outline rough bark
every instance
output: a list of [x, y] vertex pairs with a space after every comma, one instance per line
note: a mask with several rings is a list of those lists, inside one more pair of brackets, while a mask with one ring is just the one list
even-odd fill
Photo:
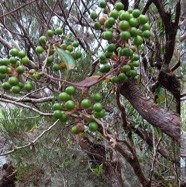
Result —
[[180, 137], [180, 118], [178, 114], [173, 112], [168, 112], [165, 110], [161, 108], [150, 99], [148, 99], [140, 89], [140, 87], [136, 82], [136, 81], [131, 79], [131, 80], [121, 86], [120, 91], [121, 94], [127, 99], [128, 99], [133, 106], [145, 120], [146, 120], [152, 125], [157, 128], [159, 128], [162, 132], [166, 134], [172, 138], [177, 141], [179, 141]]

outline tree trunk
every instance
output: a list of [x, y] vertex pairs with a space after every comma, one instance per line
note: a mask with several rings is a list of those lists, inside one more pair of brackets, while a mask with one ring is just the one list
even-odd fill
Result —
[[148, 99], [140, 89], [140, 87], [136, 82], [135, 80], [129, 80], [128, 82], [122, 85], [120, 89], [120, 93], [126, 98], [145, 120], [146, 120], [152, 125], [157, 128], [158, 128], [163, 132], [172, 138], [177, 141], [179, 141], [180, 137], [180, 116], [176, 113], [172, 112], [168, 112], [165, 110], [161, 108], [150, 99]]

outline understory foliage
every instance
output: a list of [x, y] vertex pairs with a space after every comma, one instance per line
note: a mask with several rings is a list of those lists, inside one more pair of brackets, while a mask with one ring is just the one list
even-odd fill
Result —
[[178, 186], [181, 182], [179, 171], [180, 111], [180, 81], [184, 68], [179, 68], [182, 58], [183, 46], [180, 47], [179, 37], [183, 31], [179, 24], [181, 17], [181, 1], [140, 0], [132, 2], [128, 1], [78, 0], [79, 1], [45, 0], [16, 1], [8, 0], [0, 2], [0, 95], [1, 109], [0, 122], [2, 130], [8, 139], [6, 143], [7, 150], [0, 153], [0, 155], [10, 155], [17, 170], [17, 182], [20, 186], [33, 185], [59, 186], [62, 184], [70, 186], [89, 186], [104, 186], [120, 187], [125, 186]]

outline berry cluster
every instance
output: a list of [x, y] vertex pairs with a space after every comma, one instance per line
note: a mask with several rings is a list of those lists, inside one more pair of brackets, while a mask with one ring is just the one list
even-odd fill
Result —
[[145, 39], [149, 39], [151, 35], [150, 28], [148, 21], [148, 16], [141, 14], [139, 9], [130, 10], [126, 11], [124, 9], [124, 5], [120, 2], [115, 3], [113, 10], [110, 10], [108, 4], [103, 0], [100, 4], [100, 8], [104, 9], [103, 11], [106, 15], [102, 16], [99, 20], [96, 12], [92, 12], [90, 16], [92, 19], [96, 21], [94, 25], [94, 29], [103, 31], [102, 32], [101, 36], [104, 40], [108, 40], [108, 44], [103, 54], [99, 58], [100, 68], [100, 72], [104, 73], [108, 73], [116, 67], [119, 66], [119, 71], [115, 72], [110, 80], [114, 83], [121, 82], [125, 82], [129, 80], [127, 79], [131, 77], [135, 77], [138, 75], [139, 57], [138, 50], [143, 43]]

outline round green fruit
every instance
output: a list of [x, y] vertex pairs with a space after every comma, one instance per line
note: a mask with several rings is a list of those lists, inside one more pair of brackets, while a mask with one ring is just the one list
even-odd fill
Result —
[[38, 54], [42, 54], [44, 50], [42, 46], [38, 46], [36, 47], [36, 51]]
[[79, 42], [76, 41], [72, 43], [73, 48], [74, 47], [78, 47], [79, 46]]
[[6, 78], [6, 74], [1, 74], [0, 72], [0, 80], [2, 80]]
[[57, 119], [60, 119], [62, 117], [62, 113], [61, 110], [56, 110], [53, 112], [53, 116]]
[[91, 103], [89, 99], [83, 99], [81, 102], [81, 107], [85, 109], [89, 108], [91, 105]]
[[112, 43], [107, 46], [107, 51], [110, 52], [114, 52], [116, 48], [115, 44]]
[[70, 100], [70, 95], [69, 94], [65, 92], [61, 92], [59, 95], [59, 100], [62, 101], [66, 101]]
[[135, 61], [140, 59], [140, 56], [139, 55], [134, 53], [132, 59]]
[[71, 133], [74, 134], [78, 134], [79, 133], [77, 127], [75, 126], [74, 125], [71, 129]]
[[99, 5], [101, 9], [102, 7], [103, 9], [106, 8], [107, 3], [105, 1], [101, 1]]
[[30, 92], [33, 88], [33, 87], [32, 83], [26, 83], [23, 88], [25, 91]]
[[54, 63], [52, 67], [52, 70], [55, 71], [59, 71], [61, 67], [60, 68], [60, 64]]
[[58, 28], [56, 28], [55, 33], [55, 34], [60, 35], [64, 32], [63, 31], [60, 27]]
[[75, 108], [75, 104], [72, 100], [68, 100], [65, 104], [65, 107], [68, 109], [66, 110], [70, 110], [69, 111], [74, 109]]
[[33, 74], [32, 77], [33, 79], [38, 80], [41, 78], [40, 74], [37, 72]]
[[67, 50], [71, 52], [73, 51], [73, 46], [72, 45], [68, 45], [66, 49]]
[[75, 87], [71, 86], [68, 86], [65, 90], [66, 93], [70, 95], [74, 94], [75, 92]]
[[95, 93], [95, 95], [94, 93], [92, 97], [95, 102], [98, 102], [102, 100], [102, 95], [99, 93]]
[[54, 103], [53, 107], [51, 108], [55, 111], [56, 110], [62, 110], [63, 108], [61, 104], [59, 103]]
[[18, 94], [21, 90], [22, 89], [18, 86], [13, 86], [11, 89], [12, 92], [16, 94]]
[[18, 74], [23, 74], [25, 70], [25, 67], [21, 65], [16, 68]]
[[100, 72], [103, 73], [108, 73], [110, 70], [110, 65], [108, 64], [103, 64], [100, 69]]
[[122, 31], [124, 31], [130, 28], [129, 22], [125, 20], [121, 21], [120, 20], [119, 27]]
[[131, 27], [130, 30], [130, 34], [132, 37], [136, 37], [138, 33], [137, 28], [135, 27]]
[[139, 9], [134, 9], [132, 12], [132, 14], [134, 18], [138, 18], [140, 16], [141, 12]]
[[114, 76], [111, 78], [111, 82], [114, 83], [118, 83], [119, 81], [119, 80], [118, 76]]
[[4, 59], [0, 59], [0, 65], [6, 65], [6, 67], [9, 63], [9, 59], [7, 58], [2, 58]]
[[106, 40], [112, 40], [113, 38], [113, 33], [110, 31], [104, 31], [102, 34], [102, 38]]
[[134, 39], [133, 44], [137, 46], [141, 45], [143, 42], [143, 38], [140, 36], [136, 36]]
[[[110, 27], [111, 29], [113, 25], [108, 22], [108, 19], [107, 22], [106, 20], [104, 24], [105, 28], [109, 29]], [[113, 19], [114, 19], [114, 18], [113, 17]]]
[[62, 116], [60, 118], [60, 122], [66, 122], [68, 120], [68, 116], [64, 113], [62, 113]]
[[119, 20], [124, 20], [129, 21], [131, 17], [129, 12], [127, 11], [125, 11], [121, 13], [119, 18], [121, 19]]
[[45, 44], [47, 40], [46, 36], [42, 36], [39, 38], [39, 42]]
[[128, 48], [122, 48], [122, 50], [121, 48], [119, 52], [120, 56], [132, 56], [133, 54], [132, 50]]
[[49, 37], [53, 37], [54, 33], [54, 31], [49, 29], [47, 32], [47, 34]]
[[146, 24], [142, 25], [141, 29], [142, 31], [149, 30], [151, 29], [151, 25], [150, 27], [149, 23], [144, 23]]
[[95, 112], [100, 112], [103, 108], [102, 104], [100, 103], [95, 103], [93, 106], [93, 108]]
[[122, 31], [120, 34], [120, 36], [121, 40], [126, 41], [131, 37], [130, 32], [126, 31]]
[[104, 109], [99, 112], [95, 112], [94, 115], [95, 118], [103, 118], [105, 115], [105, 110]]
[[143, 37], [147, 39], [149, 39], [151, 36], [151, 32], [149, 30], [145, 30], [142, 34]]
[[68, 49], [67, 48], [67, 44], [63, 43], [63, 45], [62, 43], [60, 47], [64, 50]]
[[120, 73], [118, 76], [119, 81], [126, 82], [128, 81], [128, 78], [125, 73]]
[[1, 67], [0, 65], [0, 73], [4, 74], [8, 73], [8, 67], [6, 65], [2, 65]]
[[17, 59], [14, 57], [10, 57], [9, 62], [10, 60], [11, 65], [15, 65], [17, 63]]
[[94, 25], [94, 29], [96, 30], [100, 30], [101, 28], [101, 24], [99, 22], [95, 22]]
[[20, 52], [19, 50], [18, 57], [20, 58], [24, 58], [26, 56], [26, 52], [22, 50]]
[[36, 71], [35, 69], [30, 69], [29, 72], [30, 75], [32, 75], [37, 72]]
[[112, 10], [109, 15], [109, 17], [114, 17], [112, 18], [117, 19], [119, 14], [120, 13], [116, 10]]
[[109, 23], [112, 27], [115, 23], [115, 19], [113, 17], [109, 17], [106, 22], [108, 22], [108, 25]]
[[135, 18], [131, 18], [129, 21], [130, 26], [133, 27], [137, 27], [138, 25], [139, 24], [137, 19]]
[[24, 57], [19, 61], [24, 65], [28, 64], [29, 60], [28, 57]]
[[82, 54], [81, 51], [75, 51], [73, 55], [74, 59], [77, 59], [81, 58]]
[[12, 86], [11, 86], [9, 82], [6, 82], [2, 83], [2, 88], [5, 90], [10, 90]]
[[14, 77], [10, 77], [8, 80], [9, 84], [11, 84], [13, 86], [17, 85], [19, 82], [18, 78]]
[[98, 124], [95, 122], [90, 122], [89, 125], [89, 130], [93, 132], [96, 132], [98, 129]]
[[147, 23], [148, 21], [148, 17], [145, 15], [140, 15], [139, 18], [140, 25], [141, 23], [142, 25]]
[[131, 70], [131, 66], [129, 65], [125, 65], [121, 67], [122, 72], [127, 72]]
[[92, 12], [90, 15], [91, 19], [95, 20], [98, 16], [96, 12]]
[[117, 2], [116, 4], [115, 2], [114, 8], [118, 11], [125, 9], [124, 8], [124, 7], [123, 3], [119, 2]]
[[19, 50], [15, 48], [12, 48], [9, 52], [11, 56], [15, 56], [13, 57], [18, 56]]

